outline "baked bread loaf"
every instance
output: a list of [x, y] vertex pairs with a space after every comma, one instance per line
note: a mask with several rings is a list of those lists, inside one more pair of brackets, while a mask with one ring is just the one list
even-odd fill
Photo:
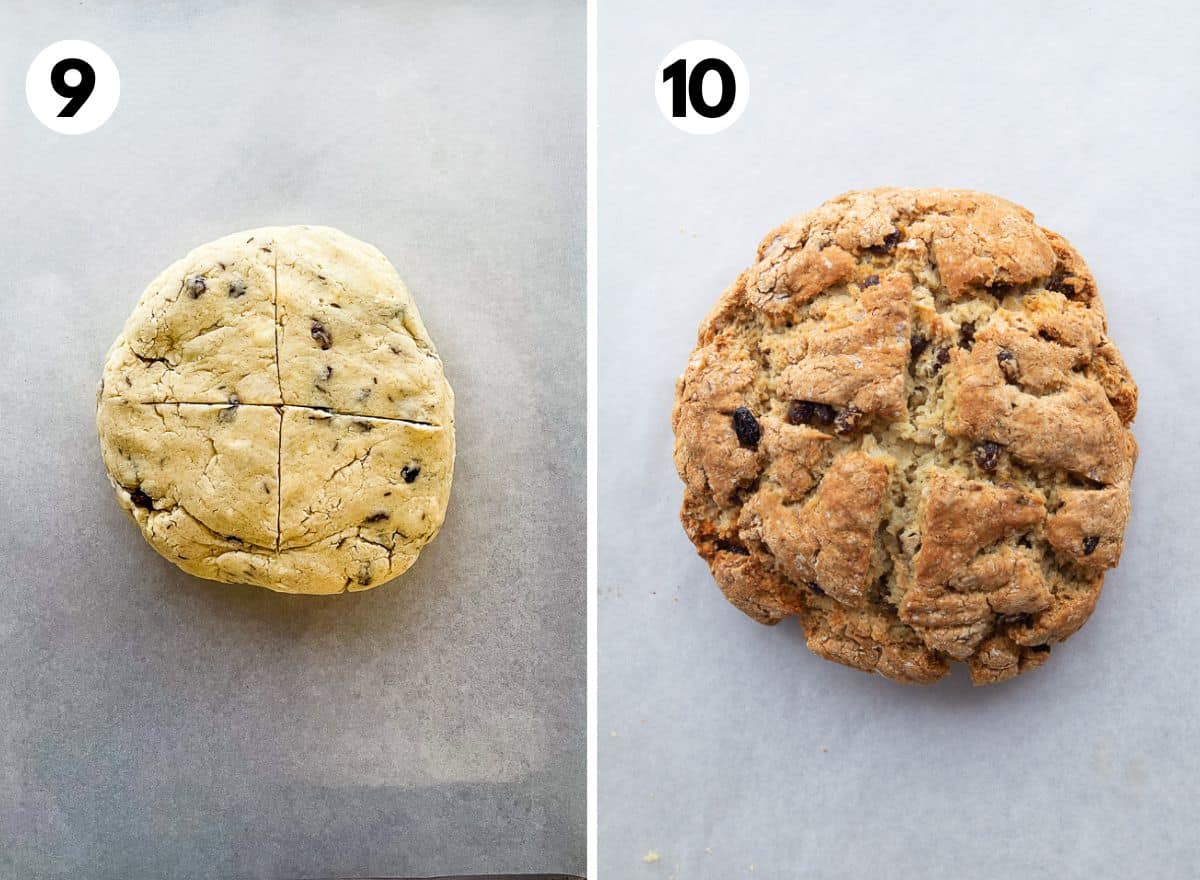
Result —
[[1137, 389], [1107, 332], [1104, 310], [1089, 268], [1064, 238], [1037, 225], [1030, 211], [978, 192], [933, 189], [881, 189], [848, 193], [775, 229], [759, 246], [757, 261], [727, 290], [701, 326], [698, 344], [677, 387], [673, 418], [676, 466], [685, 485], [682, 524], [730, 602], [763, 624], [798, 615], [811, 650], [823, 657], [903, 682], [932, 683], [962, 660], [976, 684], [1001, 681], [1038, 666], [1089, 617], [1100, 593], [1105, 571], [1120, 560], [1137, 446], [1129, 429], [1137, 408]]

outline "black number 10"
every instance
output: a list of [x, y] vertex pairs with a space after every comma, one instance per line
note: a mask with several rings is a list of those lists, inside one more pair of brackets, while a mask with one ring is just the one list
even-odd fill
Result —
[[[96, 78], [95, 72], [91, 65], [79, 58], [64, 58], [55, 64], [50, 73], [51, 84], [55, 92], [61, 96], [69, 99], [67, 103], [57, 115], [59, 117], [73, 117], [86, 102], [95, 88]], [[69, 85], [66, 81], [66, 73], [73, 70], [80, 74], [80, 81], [75, 85]]]
[[[733, 106], [736, 94], [736, 82], [734, 74], [729, 65], [721, 59], [709, 58], [700, 61], [693, 68], [689, 77], [686, 73], [686, 61], [682, 58], [663, 69], [663, 82], [672, 84], [672, 117], [685, 117], [688, 104], [701, 116], [712, 119], [724, 116]], [[715, 104], [707, 104], [703, 92], [703, 81], [708, 72], [714, 72], [719, 76], [721, 85], [719, 97]]]

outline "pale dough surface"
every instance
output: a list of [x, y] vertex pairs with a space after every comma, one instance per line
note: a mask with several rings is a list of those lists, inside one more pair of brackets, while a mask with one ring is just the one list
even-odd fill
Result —
[[255, 584], [282, 592], [323, 594], [371, 588], [405, 571], [442, 525], [450, 489], [455, 451], [452, 390], [411, 296], [387, 259], [376, 249], [331, 228], [298, 226], [245, 231], [203, 245], [169, 267], [150, 284], [108, 355], [98, 399], [97, 422], [103, 458], [118, 498], [159, 553], [190, 573], [219, 581]]

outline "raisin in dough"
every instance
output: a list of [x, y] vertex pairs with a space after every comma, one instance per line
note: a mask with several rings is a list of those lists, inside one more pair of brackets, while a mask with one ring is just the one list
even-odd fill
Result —
[[1130, 508], [1130, 488], [1137, 448], [1129, 428], [1136, 412], [1137, 389], [1107, 333], [1105, 314], [1090, 271], [1066, 239], [1037, 225], [1029, 211], [1001, 199], [970, 191], [883, 189], [848, 193], [776, 229], [760, 245], [757, 262], [727, 290], [705, 321], [677, 391], [674, 411], [675, 461], [686, 488], [681, 521], [729, 601], [755, 619], [768, 625], [795, 614], [813, 651], [825, 658], [911, 684], [936, 681], [960, 660], [976, 684], [1001, 681], [1038, 666], [1087, 619], [1099, 597], [1105, 570], [1118, 564]]
[[103, 459], [118, 499], [158, 552], [191, 574], [220, 581], [250, 583], [289, 593], [329, 594], [375, 587], [407, 570], [444, 521], [454, 462], [453, 396], [437, 354], [408, 291], [381, 252], [334, 229], [300, 226], [247, 231], [204, 245], [170, 267], [151, 283], [108, 355], [98, 399], [97, 421]]

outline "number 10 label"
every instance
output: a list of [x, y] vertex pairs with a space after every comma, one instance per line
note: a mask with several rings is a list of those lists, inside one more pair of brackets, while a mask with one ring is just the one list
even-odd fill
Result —
[[655, 94], [661, 113], [677, 128], [695, 134], [711, 134], [729, 127], [742, 115], [749, 97], [749, 76], [739, 56], [729, 47], [713, 40], [696, 40], [681, 44], [669, 52], [658, 67], [655, 84]]

